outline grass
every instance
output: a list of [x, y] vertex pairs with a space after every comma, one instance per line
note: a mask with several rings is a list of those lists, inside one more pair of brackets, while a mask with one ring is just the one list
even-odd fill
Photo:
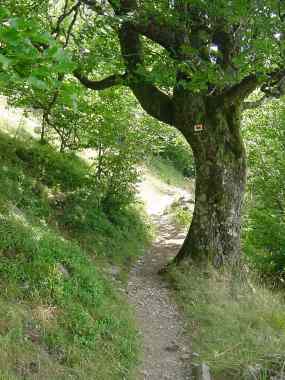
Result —
[[185, 206], [181, 205], [179, 201], [174, 201], [170, 207], [169, 212], [171, 219], [175, 224], [178, 228], [189, 228], [190, 225], [192, 220], [192, 214], [193, 214], [189, 208]]
[[191, 336], [193, 349], [198, 355], [194, 361], [198, 364], [205, 361], [210, 367], [215, 380], [240, 379], [247, 379], [268, 380], [284, 371], [285, 355], [285, 307], [283, 298], [280, 294], [274, 293], [262, 285], [248, 279], [249, 273], [238, 275], [226, 269], [219, 271], [211, 267], [205, 268], [187, 265], [183, 270], [174, 269], [171, 274], [171, 280], [176, 290], [177, 299], [184, 311], [188, 322], [188, 329]]
[[111, 218], [96, 207], [96, 189], [91, 190], [87, 164], [71, 154], [61, 155], [49, 146], [43, 146], [31, 139], [12, 138], [4, 133], [0, 133], [0, 334], [0, 379], [79, 379], [118, 380], [134, 378], [133, 369], [136, 364], [138, 351], [138, 342], [131, 311], [123, 295], [114, 289], [118, 286], [107, 274], [108, 265], [130, 264], [144, 249], [149, 240], [149, 232], [141, 215], [134, 206], [118, 211]]
[[176, 169], [174, 165], [170, 161], [160, 157], [156, 156], [152, 156], [152, 158], [148, 161], [147, 165], [153, 174], [164, 182], [170, 185], [188, 189], [190, 181], [186, 179], [180, 171]]

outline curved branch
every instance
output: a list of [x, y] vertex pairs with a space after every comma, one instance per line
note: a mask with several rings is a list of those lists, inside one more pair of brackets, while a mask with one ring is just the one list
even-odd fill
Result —
[[236, 101], [237, 100], [241, 101], [251, 94], [250, 93], [254, 91], [258, 86], [260, 82], [259, 81], [258, 77], [255, 75], [250, 75], [246, 77], [241, 81], [241, 82], [233, 86], [228, 90], [226, 91], [224, 95], [225, 95], [228, 102], [232, 103]]
[[285, 77], [281, 77], [283, 78], [278, 81], [275, 81], [275, 83], [271, 83], [270, 87], [270, 83], [266, 82], [261, 86], [261, 90], [264, 94], [259, 100], [255, 101], [248, 101], [243, 103], [243, 110], [253, 109], [257, 108], [267, 102], [274, 99], [279, 99], [283, 96], [285, 95]]
[[125, 74], [116, 74], [103, 79], [98, 81], [92, 80], [89, 79], [78, 71], [74, 71], [74, 76], [87, 88], [94, 90], [98, 90], [98, 91], [107, 89], [111, 87], [119, 85], [123, 85], [125, 80], [128, 76]]
[[[237, 100], [242, 101], [254, 91], [259, 85], [263, 85], [263, 87], [271, 87], [278, 86], [278, 84], [284, 82], [285, 74], [285, 68], [281, 68], [270, 73], [268, 73], [262, 76], [256, 75], [251, 74], [246, 77], [239, 83], [233, 86], [224, 93], [228, 101], [232, 103]], [[269, 90], [267, 91], [270, 97], [273, 93]], [[262, 91], [266, 94], [266, 90]]]
[[[171, 23], [167, 24], [154, 15], [150, 15], [146, 12], [140, 11], [136, 0], [123, 0], [119, 1], [115, 0], [109, 0], [109, 3], [117, 16], [127, 16], [128, 23], [131, 24], [136, 32], [146, 37], [165, 48], [169, 52], [171, 56], [175, 56], [179, 55], [179, 48], [182, 43], [182, 35], [177, 28], [172, 26]], [[85, 4], [94, 5], [94, 0], [83, 0]]]
[[56, 34], [56, 39], [59, 35], [61, 24], [64, 20], [80, 7], [81, 3], [81, 0], [79, 0], [75, 5], [68, 10], [67, 11], [68, 3], [66, 0], [65, 2], [63, 14], [59, 16], [56, 25], [52, 31], [52, 34]]
[[[173, 125], [174, 117], [174, 106], [172, 98], [158, 89], [155, 85], [147, 82], [143, 76], [139, 73], [141, 68], [144, 64], [143, 49], [139, 34], [134, 25], [126, 20], [123, 24], [119, 32], [119, 37], [122, 53], [127, 69], [130, 74], [129, 86], [144, 110], [153, 117], [167, 124]], [[121, 6], [124, 5], [120, 10], [121, 13], [123, 11], [128, 12], [133, 9], [136, 9], [136, 0], [121, 0]]]
[[151, 116], [159, 120], [160, 121], [170, 125], [174, 125], [174, 106], [172, 98], [157, 88], [156, 86], [149, 84], [139, 83], [141, 84], [130, 84], [130, 87], [143, 109]]
[[243, 103], [242, 108], [243, 111], [246, 110], [254, 109], [259, 107], [265, 103], [267, 101], [271, 99], [271, 97], [266, 96], [268, 95], [263, 95], [259, 100], [255, 101], [247, 101]]
[[79, 72], [75, 70], [74, 75], [86, 88], [99, 91], [107, 89], [114, 86], [121, 85], [128, 85], [145, 111], [150, 115], [167, 124], [173, 125], [174, 117], [174, 106], [171, 98], [166, 94], [153, 85], [144, 83], [138, 83], [137, 78], [134, 78], [133, 83], [131, 80], [127, 81], [128, 77], [126, 73], [121, 75], [113, 75], [98, 81], [90, 80]]
[[[146, 15], [138, 15], [137, 20], [131, 21], [135, 30], [142, 35], [148, 38], [154, 42], [160, 45], [167, 50], [172, 57], [178, 57], [180, 53], [179, 54], [180, 47], [182, 43], [182, 33], [180, 33], [169, 25], [164, 24], [158, 21], [154, 16], [148, 17], [148, 19]], [[145, 18], [145, 21], [140, 20]]]
[[75, 7], [73, 18], [69, 26], [67, 31], [66, 40], [64, 44], [64, 48], [66, 48], [68, 46], [70, 38], [72, 31], [73, 28], [75, 24], [79, 13], [80, 5], [81, 3], [79, 2], [76, 8]]
[[[143, 48], [140, 39], [140, 33], [137, 26], [127, 19], [123, 23], [118, 33], [123, 57], [125, 62], [128, 74], [111, 76], [101, 81], [91, 81], [77, 72], [75, 74], [82, 84], [89, 88], [96, 90], [101, 90], [119, 84], [125, 84], [130, 88], [142, 107], [148, 114], [161, 121], [168, 124], [173, 125], [174, 119], [174, 106], [172, 98], [160, 90], [153, 84], [149, 83], [140, 73], [140, 68], [144, 65], [143, 54]], [[123, 16], [128, 16], [129, 13], [137, 10], [137, 0], [108, 0], [116, 15]], [[87, 4], [94, 5], [94, 0], [82, 0]], [[158, 30], [154, 33], [158, 34]]]

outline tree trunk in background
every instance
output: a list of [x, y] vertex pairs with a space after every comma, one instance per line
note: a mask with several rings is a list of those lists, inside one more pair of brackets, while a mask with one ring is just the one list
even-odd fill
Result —
[[[198, 261], [209, 260], [217, 267], [227, 262], [236, 262], [240, 256], [240, 244], [241, 212], [245, 190], [246, 174], [246, 155], [240, 133], [240, 111], [239, 106], [226, 106], [225, 101], [213, 102], [197, 99], [190, 99], [195, 113], [186, 111], [180, 108], [177, 121], [179, 128], [183, 133], [192, 148], [195, 157], [196, 173], [195, 207], [191, 226], [182, 248], [175, 259], [176, 263], [188, 257]], [[185, 124], [191, 119], [196, 122]], [[196, 125], [203, 125], [201, 131]]]

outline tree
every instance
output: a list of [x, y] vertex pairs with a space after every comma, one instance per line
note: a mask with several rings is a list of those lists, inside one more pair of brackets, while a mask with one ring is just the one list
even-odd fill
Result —
[[[172, 125], [183, 133], [194, 153], [196, 168], [196, 201], [192, 224], [186, 239], [176, 259], [177, 262], [190, 256], [201, 260], [203, 256], [209, 258], [217, 265], [221, 265], [225, 260], [234, 261], [240, 257], [240, 235], [241, 213], [246, 181], [246, 155], [240, 131], [242, 110], [244, 106], [244, 101], [256, 88], [261, 87], [266, 96], [273, 93], [272, 88], [281, 89], [284, 76], [284, 9], [281, 1], [259, 0], [217, 0], [209, 2], [201, 0], [190, 1], [186, 0], [163, 1], [109, 0], [112, 11], [106, 6], [107, 14], [119, 20], [118, 35], [126, 70], [124, 74], [116, 74], [99, 81], [94, 81], [76, 71], [77, 78], [88, 88], [98, 90], [121, 84], [129, 86], [145, 111], [150, 115], [163, 122]], [[169, 75], [173, 75], [173, 86], [171, 90], [168, 83], [160, 83], [153, 71], [154, 64], [144, 52], [149, 52], [148, 44], [154, 46], [170, 63]], [[86, 0], [82, 1], [97, 13], [99, 5], [97, 1]]]
[[[50, 31], [56, 40], [72, 41], [69, 47], [79, 67], [73, 73], [85, 87], [97, 91], [120, 85], [128, 86], [146, 112], [153, 117], [180, 130], [193, 150], [196, 167], [196, 202], [192, 223], [186, 239], [176, 259], [177, 262], [189, 257], [200, 259], [206, 257], [220, 266], [225, 260], [234, 261], [240, 257], [240, 220], [246, 180], [246, 156], [240, 132], [241, 116], [246, 97], [259, 86], [266, 97], [282, 93], [284, 88], [284, 25], [285, 9], [282, 0], [214, 0], [210, 2], [203, 0], [103, 0], [60, 1], [63, 11]], [[94, 80], [94, 76], [105, 74], [113, 69], [117, 72], [100, 80]], [[41, 15], [41, 23], [48, 25], [49, 18]], [[22, 1], [29, 9], [29, 1]], [[119, 54], [118, 43], [121, 50]]]

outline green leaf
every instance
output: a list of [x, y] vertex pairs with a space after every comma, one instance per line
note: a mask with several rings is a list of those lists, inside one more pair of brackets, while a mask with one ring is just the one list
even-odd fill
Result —
[[11, 64], [11, 60], [7, 58], [7, 57], [2, 54], [0, 54], [0, 64], [4, 67], [2, 68], [7, 69], [10, 65]]
[[0, 6], [0, 20], [6, 19], [8, 18], [10, 14], [7, 8], [2, 6]]
[[28, 78], [28, 82], [35, 88], [37, 89], [44, 90], [48, 89], [48, 88], [47, 84], [43, 81], [35, 77], [32, 76]]

